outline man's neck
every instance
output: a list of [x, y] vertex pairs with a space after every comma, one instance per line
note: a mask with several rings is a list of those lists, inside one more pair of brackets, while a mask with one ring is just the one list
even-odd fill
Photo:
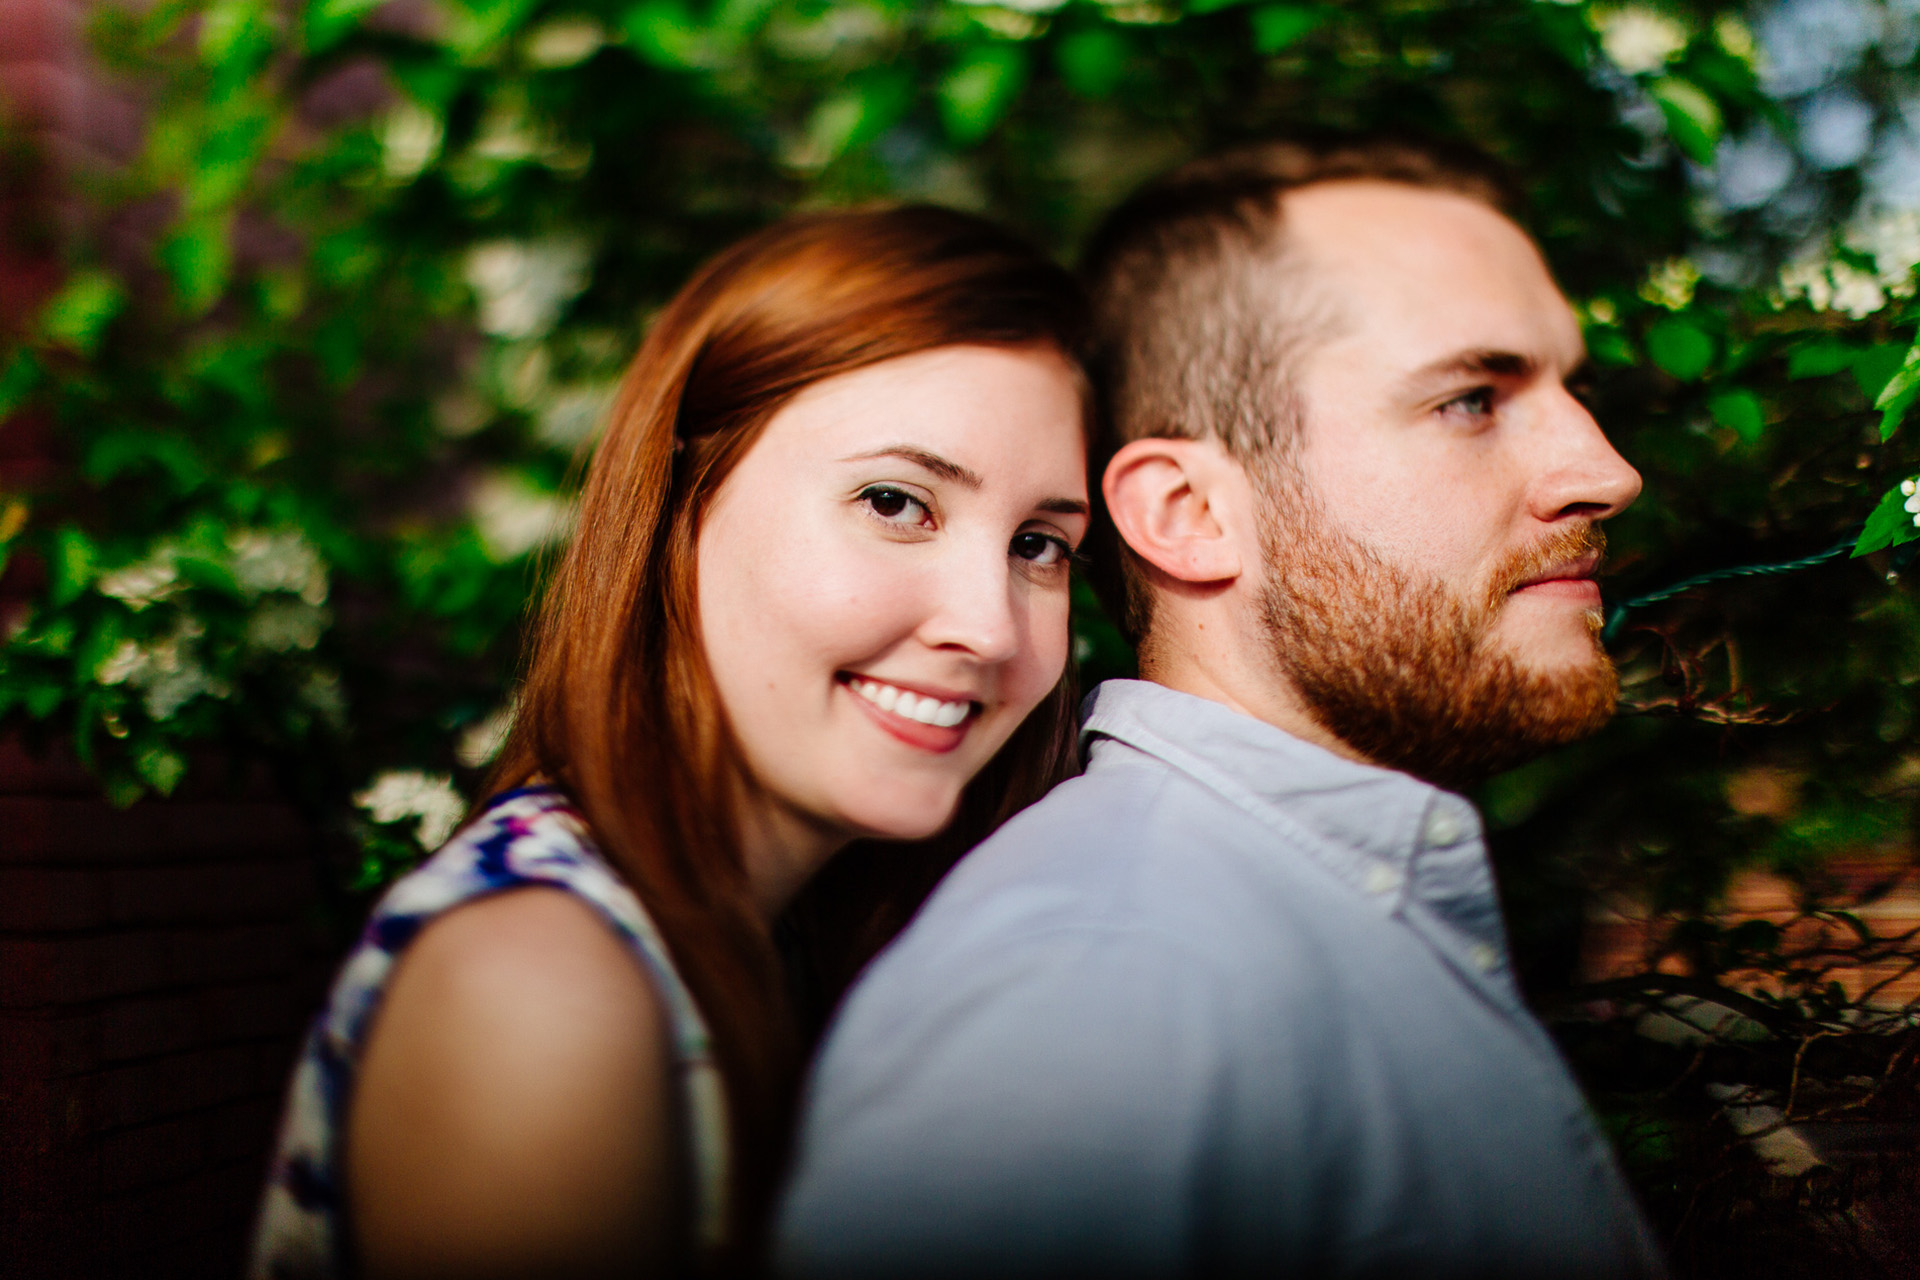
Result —
[[1322, 726], [1309, 710], [1290, 679], [1279, 671], [1257, 668], [1241, 663], [1202, 660], [1190, 653], [1172, 652], [1150, 643], [1141, 647], [1139, 678], [1218, 703], [1234, 711], [1269, 724], [1301, 740], [1320, 747], [1343, 758], [1364, 764], [1376, 764]]

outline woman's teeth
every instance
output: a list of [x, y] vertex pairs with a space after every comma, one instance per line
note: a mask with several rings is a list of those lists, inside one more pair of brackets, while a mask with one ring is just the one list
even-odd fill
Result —
[[848, 683], [855, 692], [883, 710], [933, 727], [954, 727], [967, 718], [972, 705], [967, 701], [944, 702], [934, 698], [919, 695], [890, 685], [867, 679], [853, 679]]

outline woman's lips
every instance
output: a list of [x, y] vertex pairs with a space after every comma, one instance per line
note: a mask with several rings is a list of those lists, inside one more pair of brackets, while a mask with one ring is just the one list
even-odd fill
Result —
[[839, 681], [854, 703], [882, 729], [907, 744], [939, 755], [956, 749], [964, 739], [977, 714], [979, 705], [967, 699], [914, 690], [846, 672]]

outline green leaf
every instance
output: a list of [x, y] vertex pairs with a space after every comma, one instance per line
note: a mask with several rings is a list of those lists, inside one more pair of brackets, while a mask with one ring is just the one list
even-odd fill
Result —
[[670, 70], [697, 68], [704, 60], [706, 33], [681, 0], [648, 0], [626, 11], [624, 23], [629, 45], [640, 59]]
[[1320, 6], [1284, 5], [1266, 5], [1250, 15], [1255, 47], [1260, 53], [1269, 55], [1278, 53], [1321, 26], [1332, 16], [1332, 12]]
[[94, 578], [98, 556], [93, 543], [76, 526], [64, 525], [55, 533], [50, 564], [49, 598], [56, 607], [63, 607], [77, 599]]
[[1711, 366], [1714, 354], [1714, 339], [1691, 321], [1678, 316], [1662, 319], [1647, 332], [1646, 341], [1649, 356], [1658, 367], [1682, 381], [1693, 381], [1704, 375]]
[[175, 562], [182, 579], [195, 586], [219, 592], [235, 599], [243, 599], [247, 594], [226, 564], [210, 556], [197, 553], [184, 553], [177, 556]]
[[1874, 401], [1903, 364], [1909, 350], [1909, 345], [1902, 343], [1872, 345], [1858, 351], [1850, 363], [1850, 368], [1863, 395]]
[[159, 256], [173, 282], [181, 306], [190, 316], [199, 316], [210, 310], [225, 289], [231, 267], [231, 252], [224, 218], [189, 221], [159, 247]]
[[1736, 389], [1723, 392], [1713, 397], [1708, 404], [1709, 412], [1715, 422], [1734, 431], [1748, 445], [1757, 442], [1765, 432], [1765, 412], [1760, 399], [1750, 391]]
[[199, 36], [199, 48], [202, 61], [209, 66], [219, 66], [236, 61], [253, 62], [270, 48], [272, 35], [268, 5], [262, 0], [215, 0], [202, 15]]
[[314, 0], [307, 8], [305, 19], [305, 39], [307, 52], [312, 55], [325, 51], [345, 38], [364, 16], [380, 6], [385, 0]]
[[64, 684], [53, 682], [31, 685], [21, 700], [24, 707], [33, 719], [42, 720], [51, 714], [64, 700], [66, 689]]
[[208, 136], [196, 159], [193, 172], [186, 185], [185, 207], [189, 214], [204, 217], [226, 209], [240, 199], [250, 184], [257, 160], [267, 140], [272, 121], [265, 112], [248, 111], [235, 115]]
[[1617, 327], [1596, 325], [1586, 329], [1586, 340], [1590, 358], [1600, 365], [1620, 367], [1631, 366], [1637, 363], [1638, 358], [1628, 336]]
[[1188, 13], [1198, 15], [1210, 13], [1252, 2], [1252, 0], [1189, 0], [1187, 7]]
[[1117, 32], [1102, 28], [1068, 35], [1060, 41], [1055, 52], [1056, 62], [1063, 81], [1074, 91], [1088, 98], [1104, 99], [1112, 95], [1124, 79], [1131, 50], [1126, 38]]
[[1529, 6], [1531, 19], [1543, 42], [1568, 65], [1584, 76], [1590, 63], [1594, 47], [1594, 34], [1585, 17], [1583, 9], [1554, 5], [1537, 4]]
[[810, 116], [801, 143], [787, 152], [787, 162], [803, 169], [818, 170], [890, 129], [911, 108], [914, 96], [912, 82], [903, 74], [890, 70], [869, 76], [820, 102]]
[[1821, 342], [1794, 350], [1788, 357], [1788, 377], [1794, 380], [1831, 375], [1850, 368], [1860, 353], [1858, 348], [1835, 342]]
[[121, 614], [111, 611], [101, 613], [95, 626], [77, 641], [72, 666], [77, 681], [83, 685], [92, 685], [94, 674], [125, 637], [125, 623]]
[[134, 756], [134, 764], [142, 778], [162, 795], [170, 794], [185, 774], [187, 763], [180, 754], [163, 744], [144, 745]]
[[1670, 135], [1677, 146], [1690, 158], [1705, 166], [1713, 162], [1716, 147], [1724, 130], [1724, 120], [1719, 106], [1709, 94], [1691, 81], [1675, 76], [1666, 76], [1655, 81], [1647, 87], [1665, 117]]
[[0, 422], [18, 409], [39, 383], [41, 368], [30, 352], [24, 349], [16, 349], [0, 370]]
[[[113, 428], [94, 438], [83, 457], [81, 471], [93, 483], [104, 483], [129, 472], [142, 473], [149, 486], [162, 477], [171, 481], [171, 493], [185, 494], [209, 479], [208, 459], [190, 441], [168, 432], [135, 428]], [[155, 488], [154, 493], [169, 492]]]
[[116, 808], [126, 809], [142, 798], [146, 789], [140, 780], [115, 771], [101, 777], [100, 781], [109, 803]]
[[1852, 554], [1855, 558], [1890, 547], [1920, 539], [1920, 528], [1914, 525], [1914, 515], [1905, 509], [1906, 497], [1898, 486], [1890, 489], [1870, 516]]
[[1026, 76], [1026, 54], [1021, 47], [1005, 44], [988, 44], [970, 49], [939, 83], [938, 97], [942, 121], [950, 138], [962, 145], [975, 144], [987, 136], [1016, 98]]
[[95, 351], [107, 326], [124, 306], [125, 290], [115, 277], [101, 270], [88, 270], [75, 274], [41, 311], [40, 330], [49, 341], [89, 355]]
[[465, 0], [460, 4], [443, 7], [442, 12], [449, 13], [446, 43], [464, 58], [471, 60], [481, 58], [503, 41], [521, 29], [538, 0]]
[[1685, 69], [1688, 76], [1727, 100], [1740, 102], [1765, 101], [1759, 94], [1753, 67], [1747, 61], [1697, 41], [1685, 61]]
[[1875, 400], [1874, 407], [1883, 410], [1880, 432], [1882, 440], [1888, 439], [1897, 429], [1920, 393], [1920, 340], [1907, 352], [1901, 365], [1884, 385]]

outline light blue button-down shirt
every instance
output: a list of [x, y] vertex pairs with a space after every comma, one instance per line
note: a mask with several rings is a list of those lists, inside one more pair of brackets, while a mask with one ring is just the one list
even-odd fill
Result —
[[837, 1016], [811, 1084], [797, 1162], [779, 1223], [779, 1265], [801, 1276], [1236, 1273], [1361, 1276], [1642, 1276], [1662, 1269], [1641, 1217], [1557, 1050], [1516, 992], [1478, 817], [1469, 802], [1398, 773], [1353, 763], [1219, 705], [1150, 683], [1104, 683], [1089, 702], [1090, 765], [962, 860], [901, 938], [877, 960]]

